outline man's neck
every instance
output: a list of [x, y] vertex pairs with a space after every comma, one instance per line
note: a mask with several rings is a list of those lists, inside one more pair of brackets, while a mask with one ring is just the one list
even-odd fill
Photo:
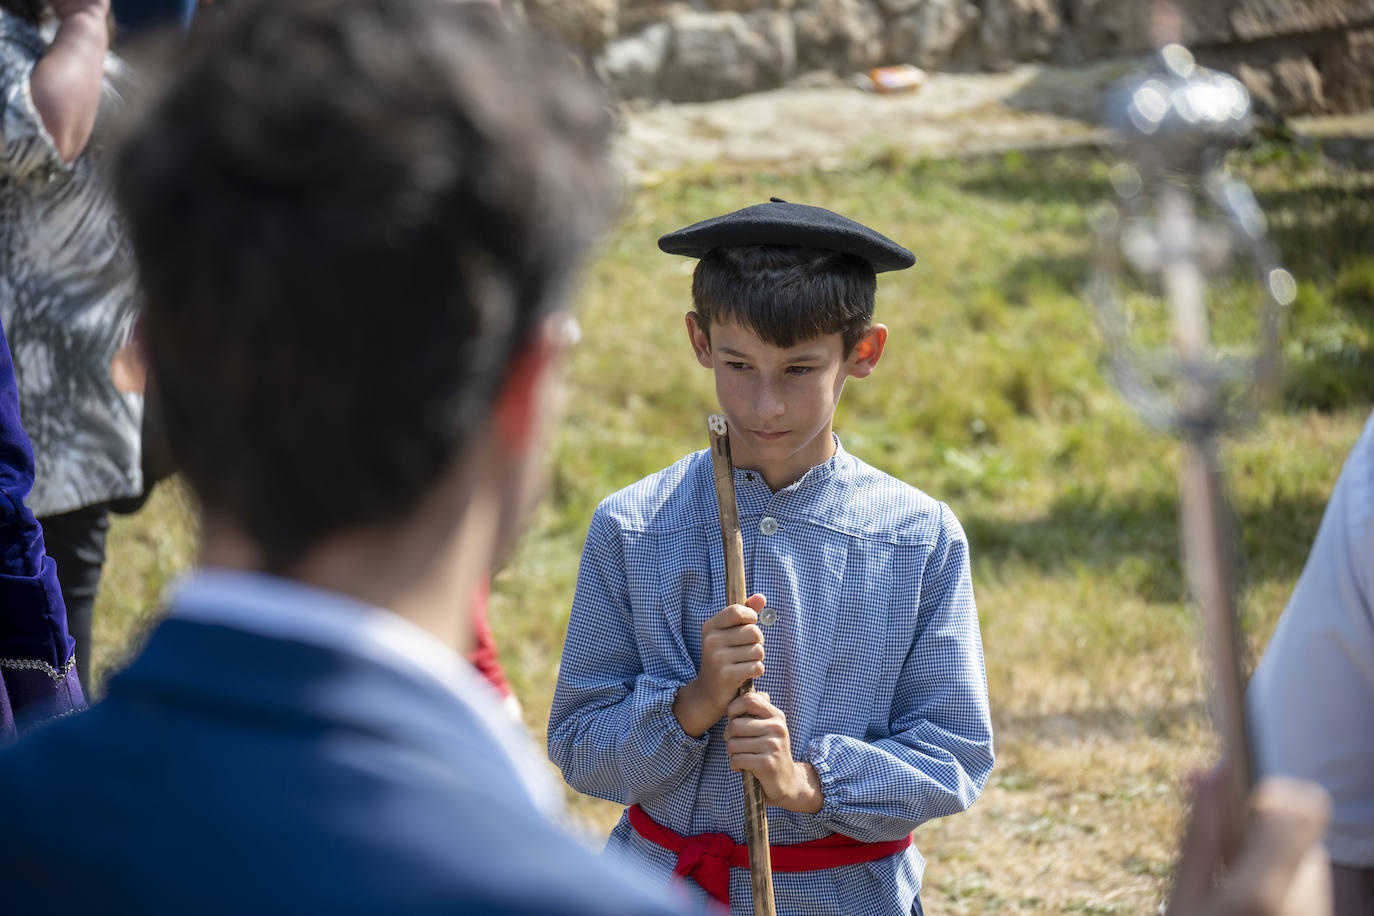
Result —
[[[474, 645], [470, 604], [478, 586], [489, 573], [493, 553], [490, 534], [496, 522], [494, 500], [475, 499], [458, 523], [443, 524], [440, 514], [421, 515], [402, 524], [351, 532], [330, 538], [278, 575], [318, 588], [332, 591], [392, 612], [423, 628], [465, 657]], [[200, 563], [205, 566], [269, 573], [270, 569], [256, 545], [232, 525], [206, 520]]]

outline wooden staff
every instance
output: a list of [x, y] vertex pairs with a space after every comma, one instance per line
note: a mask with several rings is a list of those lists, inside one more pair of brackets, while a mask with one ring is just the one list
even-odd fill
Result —
[[[710, 415], [708, 421], [725, 565], [726, 604], [744, 604], [747, 597], [741, 532], [738, 518], [728, 426], [724, 415]], [[755, 916], [775, 916], [775, 911], [766, 807], [762, 787], [752, 773], [742, 772], [746, 830]], [[754, 692], [752, 677], [740, 686], [739, 695]]]
[[[1219, 464], [1216, 434], [1221, 407], [1216, 384], [1196, 374], [1185, 374], [1180, 390], [1182, 414], [1195, 421], [1184, 425], [1184, 451], [1180, 493], [1180, 517], [1186, 574], [1190, 590], [1201, 611], [1207, 653], [1210, 658], [1211, 701], [1222, 740], [1230, 833], [1225, 839], [1228, 855], [1238, 854], [1249, 815], [1248, 799], [1254, 787], [1256, 771], [1244, 697], [1243, 640], [1239, 623], [1234, 545], [1236, 538], [1233, 518], [1225, 496], [1225, 483]], [[1205, 279], [1195, 257], [1173, 257], [1161, 268], [1162, 285], [1172, 313], [1174, 343], [1185, 367], [1205, 365], [1211, 344], [1205, 296]], [[1190, 200], [1180, 188], [1166, 182], [1160, 193], [1161, 238], [1193, 238], [1197, 223]]]

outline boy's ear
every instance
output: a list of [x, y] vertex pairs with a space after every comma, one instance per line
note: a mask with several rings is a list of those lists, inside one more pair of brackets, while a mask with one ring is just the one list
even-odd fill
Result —
[[690, 310], [685, 317], [685, 321], [690, 343], [700, 365], [709, 369], [713, 368], [709, 336], [698, 320], [698, 314]]
[[880, 324], [872, 324], [851, 351], [847, 375], [858, 378], [863, 378], [871, 374], [883, 354], [888, 334], [887, 326]]

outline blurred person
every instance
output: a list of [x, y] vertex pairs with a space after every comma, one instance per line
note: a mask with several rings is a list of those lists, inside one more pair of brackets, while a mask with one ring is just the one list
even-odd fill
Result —
[[1374, 419], [1372, 415], [1346, 461], [1330, 498], [1305, 567], [1252, 678], [1247, 697], [1254, 728], [1259, 767], [1263, 772], [1293, 775], [1320, 784], [1330, 793], [1334, 807], [1324, 841], [1331, 860], [1335, 911], [1339, 916], [1374, 915]]
[[[1163, 916], [1327, 916], [1331, 911], [1330, 887], [1319, 842], [1330, 813], [1330, 798], [1320, 786], [1306, 781], [1276, 776], [1262, 780], [1251, 794], [1246, 825], [1236, 832], [1226, 802], [1221, 768], [1193, 780], [1192, 811], [1178, 863], [1172, 892]], [[1228, 852], [1228, 837], [1240, 833], [1241, 841], [1233, 857]]]
[[66, 630], [65, 615], [54, 563], [45, 554], [42, 530], [24, 501], [33, 483], [34, 465], [30, 444], [20, 422], [17, 388], [3, 328], [0, 324], [0, 744], [9, 742], [21, 731], [44, 721], [85, 707], [84, 698], [72, 662], [72, 641]]
[[145, 338], [172, 451], [200, 504], [203, 536], [198, 569], [171, 594], [169, 615], [91, 711], [48, 725], [0, 755], [0, 810], [25, 829], [0, 833], [0, 886], [7, 911], [38, 912], [59, 888], [64, 909], [122, 913], [671, 913], [677, 908], [553, 826], [559, 794], [544, 766], [463, 655], [471, 648], [470, 596], [525, 524], [539, 492], [558, 374], [572, 331], [565, 303], [575, 271], [615, 208], [607, 116], [598, 96], [541, 44], [482, 6], [434, 0], [262, 0], [195, 34], [117, 161], [115, 182], [130, 225], [146, 299]]
[[132, 255], [106, 183], [101, 177], [106, 152], [97, 129], [118, 107], [124, 70], [118, 59], [109, 53], [108, 0], [0, 0], [0, 319], [8, 329], [24, 424], [33, 446], [37, 472], [28, 504], [41, 521], [48, 553], [56, 562], [82, 686], [89, 693], [92, 613], [102, 571], [111, 503], [144, 493], [141, 444], [143, 369], [131, 342], [137, 311]]

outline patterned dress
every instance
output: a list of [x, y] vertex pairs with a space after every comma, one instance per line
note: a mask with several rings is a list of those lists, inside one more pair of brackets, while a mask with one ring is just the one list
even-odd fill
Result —
[[[764, 594], [777, 619], [765, 629], [765, 674], [754, 682], [786, 715], [795, 758], [812, 763], [820, 778], [825, 802], [817, 815], [768, 809], [772, 844], [799, 844], [836, 832], [868, 844], [899, 840], [929, 819], [962, 811], [979, 796], [993, 765], [993, 749], [983, 656], [964, 533], [948, 507], [848, 454], [836, 441], [836, 455], [789, 486], [773, 493], [758, 473], [735, 469], [748, 591]], [[671, 710], [678, 689], [695, 677], [701, 660], [701, 625], [725, 605], [723, 556], [710, 453], [703, 450], [611, 496], [597, 509], [586, 541], [548, 731], [549, 753], [573, 788], [624, 804], [639, 804], [653, 820], [684, 836], [727, 832], [737, 844], [744, 841], [741, 779], [729, 766], [721, 720], [699, 739], [686, 735]], [[913, 847], [871, 863], [796, 873], [773, 872], [778, 913], [883, 916], [913, 912], [925, 861]], [[667, 881], [677, 856], [639, 836], [623, 816], [607, 844]], [[747, 869], [730, 870], [732, 910], [748, 913], [752, 902]], [[704, 901], [702, 888], [689, 883], [690, 893]]]
[[99, 166], [104, 154], [98, 128], [118, 104], [123, 69], [115, 57], [107, 57], [105, 89], [96, 135], [72, 164], [62, 162], [33, 102], [29, 79], [52, 34], [0, 9], [0, 319], [6, 328], [15, 366], [24, 425], [33, 444], [37, 467], [36, 483], [27, 503], [37, 516], [47, 516], [141, 493], [140, 436], [143, 405], [141, 371], [128, 346], [136, 317], [135, 276], [130, 248]]

